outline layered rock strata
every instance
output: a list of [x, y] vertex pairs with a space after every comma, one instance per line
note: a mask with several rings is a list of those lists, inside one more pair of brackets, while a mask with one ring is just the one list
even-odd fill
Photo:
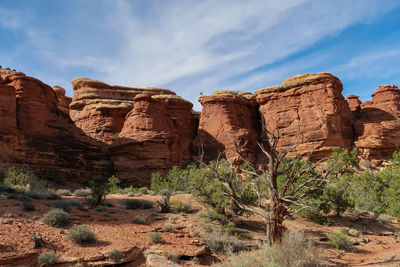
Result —
[[1, 120], [0, 129], [2, 133], [0, 140], [0, 148], [2, 148], [0, 163], [2, 169], [15, 165], [26, 165], [37, 171], [39, 175], [45, 178], [54, 178], [54, 175], [58, 175], [66, 179], [80, 181], [93, 177], [98, 177], [112, 173], [112, 164], [107, 158], [107, 153], [74, 125], [70, 119], [58, 106], [58, 99], [54, 90], [49, 86], [36, 79], [29, 77], [22, 73], [0, 70], [0, 116]]
[[160, 95], [138, 94], [133, 100], [133, 108], [128, 114], [125, 122], [117, 140], [114, 141], [111, 148], [112, 158], [117, 175], [125, 182], [132, 182], [142, 184], [148, 184], [152, 173], [157, 172], [165, 173], [174, 165], [181, 166], [186, 163], [191, 159], [191, 142], [195, 135], [197, 126], [195, 117], [192, 113], [192, 104], [189, 102], [175, 95]]
[[241, 160], [237, 152], [235, 144], [238, 142], [245, 157], [252, 161], [256, 160], [257, 156], [257, 142], [259, 138], [260, 128], [260, 119], [258, 113], [258, 106], [253, 95], [249, 93], [229, 91], [216, 91], [210, 96], [203, 96], [198, 99], [203, 107], [200, 117], [198, 131], [193, 146], [193, 152], [198, 156], [204, 154], [204, 160], [207, 161], [217, 158], [219, 154], [226, 156], [229, 160], [239, 163]]
[[400, 90], [395, 85], [383, 85], [378, 88], [372, 96], [373, 100], [362, 103], [359, 112], [355, 114], [354, 126], [355, 134], [355, 146], [358, 148], [360, 157], [371, 161], [373, 165], [380, 165], [383, 160], [387, 160], [391, 158], [394, 151], [400, 151]]
[[63, 88], [59, 86], [54, 86], [52, 87], [56, 94], [58, 102], [58, 108], [61, 110], [69, 117], [69, 105], [71, 104], [72, 100], [71, 98], [66, 96], [66, 90]]
[[322, 73], [318, 74], [311, 74], [299, 75], [286, 79], [281, 86], [268, 87], [255, 92], [257, 102], [260, 106], [260, 112], [266, 124], [268, 130], [274, 132], [278, 131], [281, 136], [277, 148], [281, 150], [294, 143], [298, 144], [292, 155], [296, 153], [306, 154], [313, 150], [313, 158], [318, 159], [330, 155], [332, 147], [339, 146], [346, 149], [350, 149], [353, 141], [352, 127], [352, 114], [348, 104], [341, 93], [343, 88], [342, 84], [338, 78], [328, 73]]
[[87, 135], [98, 141], [111, 144], [113, 138], [115, 138], [122, 129], [126, 116], [133, 107], [133, 100], [136, 95], [143, 93], [154, 95], [164, 94], [169, 95], [175, 95], [175, 93], [167, 89], [155, 88], [151, 87], [145, 88], [134, 88], [119, 86], [112, 86], [102, 82], [85, 78], [75, 78], [72, 82], [74, 93], [70, 107], [70, 116], [76, 126], [83, 130]]

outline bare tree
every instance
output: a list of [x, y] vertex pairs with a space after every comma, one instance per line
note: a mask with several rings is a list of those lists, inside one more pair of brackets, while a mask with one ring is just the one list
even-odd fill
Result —
[[[242, 152], [240, 144], [236, 142], [236, 148], [237, 152], [249, 168], [241, 168], [242, 173], [249, 179], [254, 191], [257, 195], [258, 199], [255, 204], [250, 205], [244, 202], [241, 197], [237, 186], [235, 186], [240, 179], [235, 170], [237, 167], [230, 163], [231, 169], [229, 176], [219, 174], [219, 166], [221, 162], [221, 156], [217, 159], [215, 164], [208, 164], [203, 161], [201, 156], [200, 162], [213, 173], [214, 177], [220, 181], [226, 189], [226, 195], [230, 197], [240, 210], [261, 216], [266, 221], [266, 233], [268, 242], [271, 244], [281, 239], [283, 230], [283, 222], [287, 215], [291, 215], [305, 208], [310, 207], [310, 203], [306, 197], [325, 187], [330, 170], [320, 172], [315, 170], [322, 160], [313, 163], [309, 161], [313, 151], [305, 155], [296, 154], [293, 158], [288, 159], [288, 154], [295, 152], [298, 143], [294, 142], [281, 151], [277, 150], [278, 142], [281, 137], [280, 131], [276, 129], [274, 133], [268, 130], [264, 127], [264, 131], [267, 137], [263, 144], [258, 142], [259, 147], [266, 159], [266, 163], [262, 166], [256, 166], [246, 158]], [[263, 183], [268, 187], [268, 197], [263, 196], [260, 184]], [[278, 178], [281, 179], [279, 183]]]

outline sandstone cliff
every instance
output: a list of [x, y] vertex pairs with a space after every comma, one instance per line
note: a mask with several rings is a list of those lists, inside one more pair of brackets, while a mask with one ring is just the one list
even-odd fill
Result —
[[248, 93], [229, 91], [216, 91], [210, 96], [203, 96], [198, 99], [203, 107], [200, 117], [198, 132], [193, 144], [193, 153], [198, 157], [204, 151], [204, 160], [209, 160], [216, 159], [219, 153], [223, 154], [232, 161], [237, 162], [241, 161], [236, 151], [235, 142], [239, 142], [245, 156], [252, 161], [256, 160], [257, 156], [257, 141], [259, 140], [260, 128], [260, 119], [258, 113], [258, 106], [253, 95]]
[[74, 125], [66, 113], [59, 109], [57, 96], [54, 90], [49, 86], [36, 79], [27, 76], [22, 73], [0, 70], [0, 117], [1, 121], [0, 128], [1, 135], [0, 142], [1, 154], [0, 165], [2, 169], [14, 165], [27, 165], [36, 170], [42, 177], [55, 178], [50, 176], [58, 175], [67, 179], [81, 181], [88, 178], [106, 175], [112, 172], [112, 164], [107, 158], [107, 153]]
[[400, 91], [397, 86], [383, 85], [378, 88], [372, 96], [373, 100], [360, 104], [360, 110], [354, 115], [355, 119], [354, 123], [355, 135], [355, 146], [358, 148], [360, 157], [371, 161], [373, 165], [379, 165], [384, 160], [390, 159], [394, 151], [400, 151]]
[[197, 127], [195, 118], [192, 112], [192, 104], [189, 102], [175, 95], [159, 95], [139, 94], [133, 99], [134, 107], [129, 113], [117, 140], [115, 140], [112, 146], [112, 158], [118, 178], [119, 177], [125, 181], [144, 184], [148, 184], [152, 173], [157, 172], [165, 173], [174, 165], [181, 166], [186, 163], [191, 159], [191, 141], [194, 137]]
[[121, 131], [127, 114], [133, 107], [133, 99], [137, 94], [145, 93], [152, 95], [160, 94], [175, 95], [175, 93], [167, 89], [153, 88], [134, 88], [119, 86], [112, 86], [102, 82], [85, 78], [75, 78], [72, 82], [74, 93], [70, 107], [70, 115], [76, 126], [80, 128], [89, 136], [97, 140], [108, 144], [112, 144], [112, 137]]
[[269, 130], [274, 132], [277, 128], [282, 136], [278, 144], [278, 148], [281, 149], [293, 143], [300, 143], [294, 152], [304, 154], [314, 150], [313, 158], [317, 159], [330, 155], [332, 147], [339, 146], [346, 149], [350, 149], [353, 141], [352, 124], [352, 114], [348, 104], [341, 93], [343, 88], [342, 84], [338, 78], [328, 73], [321, 73], [319, 74], [311, 74], [299, 75], [286, 79], [281, 86], [270, 87], [258, 90], [255, 93], [257, 102], [260, 106], [260, 112]]

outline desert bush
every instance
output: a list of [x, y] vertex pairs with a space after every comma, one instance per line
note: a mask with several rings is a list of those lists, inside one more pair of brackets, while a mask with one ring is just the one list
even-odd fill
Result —
[[140, 224], [145, 225], [146, 223], [146, 219], [143, 217], [139, 215], [138, 215], [134, 217], [132, 221], [132, 222], [136, 224]]
[[63, 200], [57, 200], [52, 202], [51, 201], [50, 206], [57, 209], [60, 209], [66, 212], [70, 212], [71, 208], [71, 206], [70, 202]]
[[114, 175], [112, 175], [112, 176], [108, 178], [108, 183], [109, 193], [112, 194], [117, 194], [121, 188], [120, 189], [119, 184], [122, 182]]
[[75, 196], [80, 197], [84, 197], [86, 198], [92, 195], [92, 193], [91, 189], [78, 189], [73, 192], [74, 197]]
[[283, 235], [281, 242], [275, 242], [272, 246], [264, 245], [261, 249], [250, 252], [242, 252], [237, 255], [234, 255], [228, 258], [226, 262], [213, 265], [215, 267], [244, 267], [248, 266], [257, 267], [285, 267], [289, 266], [294, 267], [319, 266], [320, 259], [319, 259], [317, 251], [311, 242], [307, 241], [302, 232], [290, 232]]
[[72, 192], [70, 190], [66, 189], [59, 189], [55, 192], [59, 195], [64, 196], [72, 196]]
[[140, 208], [145, 209], [149, 209], [153, 208], [154, 204], [152, 201], [147, 200], [143, 200], [141, 201], [142, 203], [142, 207]]
[[238, 230], [235, 225], [234, 223], [230, 222], [224, 226], [224, 232], [228, 235], [232, 236], [234, 235], [238, 235]]
[[165, 258], [172, 262], [176, 263], [180, 260], [179, 259], [178, 255], [167, 252], [165, 252], [164, 255]]
[[6, 197], [8, 199], [13, 199], [24, 202], [28, 202], [32, 201], [32, 198], [23, 193], [18, 192], [18, 193], [7, 194]]
[[96, 203], [97, 203], [97, 199], [93, 198], [86, 198], [85, 201], [87, 205], [91, 207], [95, 207]]
[[28, 185], [32, 180], [36, 178], [31, 170], [25, 167], [16, 167], [15, 166], [8, 168], [4, 173], [4, 183], [11, 186], [20, 186], [24, 187]]
[[32, 202], [28, 202], [24, 201], [23, 203], [22, 201], [22, 206], [24, 211], [33, 211], [35, 210], [35, 206]]
[[226, 218], [221, 214], [219, 214], [213, 210], [207, 209], [206, 210], [202, 210], [197, 214], [201, 217], [210, 220], [208, 221], [213, 221], [213, 220], [222, 222], [226, 220]]
[[156, 232], [149, 232], [148, 235], [148, 237], [150, 241], [150, 243], [160, 243], [164, 242], [164, 241], [160, 233]]
[[164, 231], [167, 232], [173, 233], [175, 230], [175, 228], [172, 224], [166, 223], [163, 228]]
[[51, 210], [43, 216], [42, 221], [47, 224], [54, 227], [63, 227], [67, 226], [70, 222], [69, 215], [68, 213], [60, 209], [53, 209]]
[[25, 192], [25, 196], [26, 195], [34, 199], [49, 200], [60, 200], [62, 199], [61, 196], [46, 189], [41, 189], [43, 190], [32, 190]]
[[309, 219], [310, 220], [318, 224], [323, 225], [329, 226], [332, 222], [317, 209], [315, 208], [309, 208], [311, 209], [306, 209], [298, 213], [298, 216]]
[[328, 243], [335, 247], [337, 249], [348, 251], [353, 251], [353, 243], [348, 235], [344, 234], [345, 233], [337, 232], [339, 233], [335, 233], [327, 235], [328, 241]]
[[115, 262], [119, 262], [122, 258], [122, 252], [118, 249], [114, 249], [106, 253], [106, 256]]
[[219, 230], [215, 230], [202, 238], [204, 243], [210, 248], [212, 252], [217, 253], [229, 254], [232, 253], [237, 253], [242, 250], [245, 249], [245, 245], [243, 241], [234, 236], [230, 236], [226, 235], [223, 231]]
[[142, 206], [142, 201], [138, 199], [126, 199], [124, 202], [125, 208], [131, 210], [140, 209]]
[[115, 205], [110, 202], [104, 202], [100, 205], [104, 206], [109, 207], [115, 207]]
[[193, 211], [192, 206], [188, 203], [183, 203], [182, 201], [178, 200], [170, 200], [169, 204], [172, 210], [178, 212], [188, 213], [192, 213]]
[[105, 207], [97, 207], [95, 210], [98, 212], [106, 212], [109, 210]]
[[69, 232], [69, 238], [76, 243], [80, 245], [88, 244], [91, 243], [95, 242], [95, 236], [93, 232], [87, 226], [83, 225], [76, 225], [72, 227], [71, 228]]
[[45, 252], [38, 256], [40, 257], [37, 258], [37, 262], [39, 266], [50, 266], [55, 265], [59, 258], [59, 256], [53, 251], [49, 252]]
[[0, 184], [0, 193], [16, 193], [17, 191], [13, 188], [9, 186], [4, 184]]
[[109, 185], [107, 179], [91, 179], [93, 180], [89, 180], [89, 187], [91, 190], [91, 196], [96, 199], [96, 202], [94, 206], [92, 207], [96, 207], [104, 201], [106, 197], [109, 192]]

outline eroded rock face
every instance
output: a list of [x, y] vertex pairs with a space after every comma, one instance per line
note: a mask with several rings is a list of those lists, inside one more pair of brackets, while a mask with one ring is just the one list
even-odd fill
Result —
[[360, 113], [361, 109], [361, 106], [362, 102], [360, 101], [358, 96], [354, 95], [348, 95], [347, 97], [349, 105], [351, 112], [356, 113]]
[[245, 156], [252, 161], [256, 160], [257, 154], [257, 142], [259, 138], [259, 125], [258, 106], [253, 95], [248, 93], [229, 91], [216, 91], [210, 96], [203, 96], [198, 99], [203, 107], [200, 117], [198, 132], [194, 141], [193, 150], [195, 154], [200, 155], [203, 148], [204, 152], [204, 160], [207, 161], [217, 158], [219, 153], [223, 153], [229, 160], [239, 163], [241, 161], [236, 151], [235, 142], [240, 141], [240, 145]]
[[292, 154], [297, 153], [305, 154], [314, 150], [313, 158], [317, 159], [330, 155], [332, 147], [339, 146], [346, 149], [350, 149], [353, 140], [352, 127], [352, 114], [348, 104], [341, 93], [342, 89], [342, 84], [338, 78], [328, 73], [321, 73], [319, 74], [311, 74], [299, 75], [286, 79], [281, 86], [277, 86], [261, 89], [255, 92], [256, 99], [260, 106], [260, 112], [266, 123], [269, 130], [279, 129], [282, 136], [278, 144], [278, 149], [282, 149], [293, 143], [300, 143]]
[[117, 140], [114, 141], [111, 148], [112, 154], [112, 158], [118, 177], [126, 182], [131, 182], [143, 184], [148, 184], [152, 173], [157, 172], [165, 173], [174, 165], [181, 166], [191, 159], [191, 141], [194, 137], [197, 127], [195, 118], [191, 111], [192, 107], [191, 103], [175, 95], [159, 95], [139, 94], [133, 100], [134, 106], [127, 116], [126, 120]]
[[69, 116], [69, 105], [71, 104], [72, 100], [70, 97], [68, 97], [65, 95], [66, 93], [65, 89], [59, 86], [54, 86], [52, 87], [56, 94], [58, 102], [58, 108], [63, 111], [63, 112]]
[[[38, 80], [18, 72], [8, 72], [0, 70], [0, 100], [1, 117], [0, 132], [8, 132], [12, 134], [2, 136], [0, 140], [0, 147], [3, 148], [0, 163], [2, 169], [15, 165], [27, 165], [36, 170], [43, 178], [54, 178], [54, 175], [59, 175], [66, 179], [80, 181], [92, 177], [99, 177], [111, 172], [111, 162], [107, 158], [107, 153], [95, 142], [89, 138], [73, 124], [69, 117], [58, 106], [58, 100], [55, 91], [49, 86]], [[7, 140], [8, 136], [12, 140]]]
[[384, 160], [390, 159], [394, 151], [400, 151], [400, 90], [395, 85], [383, 85], [378, 88], [372, 96], [372, 100], [361, 104], [361, 108], [358, 116], [355, 116], [355, 121], [354, 125], [355, 133], [355, 146], [358, 148], [360, 157], [371, 161], [373, 165], [378, 165]]
[[164, 94], [169, 95], [175, 95], [175, 93], [167, 89], [155, 88], [134, 88], [119, 86], [112, 86], [102, 82], [85, 78], [75, 78], [72, 82], [74, 93], [70, 107], [70, 116], [76, 126], [83, 130], [86, 134], [94, 139], [108, 144], [112, 144], [112, 138], [121, 131], [127, 114], [133, 107], [133, 100], [135, 96], [144, 92], [150, 95]]

